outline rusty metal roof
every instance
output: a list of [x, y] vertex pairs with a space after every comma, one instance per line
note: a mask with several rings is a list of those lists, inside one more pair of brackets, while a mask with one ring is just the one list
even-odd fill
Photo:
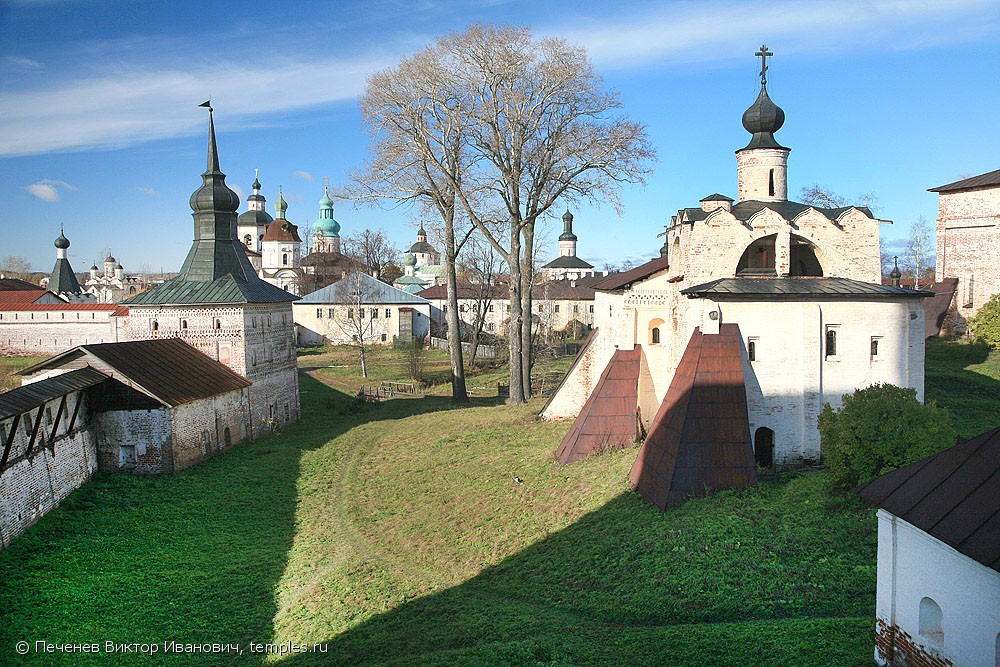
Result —
[[658, 257], [640, 266], [630, 270], [613, 274], [591, 285], [595, 290], [610, 291], [626, 288], [633, 283], [651, 276], [668, 268], [668, 257]]
[[967, 556], [992, 569], [1000, 571], [1000, 427], [930, 457], [883, 475], [856, 490], [864, 500], [887, 511], [922, 530]]
[[0, 291], [0, 305], [13, 304], [30, 304], [43, 297], [48, 292], [45, 290], [29, 290], [14, 290]]
[[743, 488], [757, 483], [756, 468], [751, 445], [743, 372], [741, 334], [737, 324], [722, 324], [718, 335], [706, 334], [695, 328], [630, 474], [631, 485], [646, 501], [661, 509], [679, 504], [691, 496], [704, 495], [707, 489]]
[[1000, 185], [1000, 169], [944, 185], [929, 189], [930, 192], [946, 192], [969, 189], [973, 189]]
[[4, 393], [0, 393], [0, 420], [28, 412], [48, 401], [97, 384], [109, 379], [110, 377], [90, 367], [86, 367], [18, 387]]
[[749, 297], [772, 296], [793, 296], [831, 298], [836, 299], [866, 297], [903, 297], [920, 298], [932, 296], [930, 292], [918, 291], [835, 277], [798, 277], [762, 278], [734, 277], [717, 279], [709, 282], [685, 288], [680, 292], [691, 297]]
[[925, 338], [939, 335], [943, 326], [950, 306], [958, 287], [958, 278], [945, 278], [940, 282], [934, 283], [931, 287], [932, 297], [923, 302], [925, 314]]
[[202, 353], [178, 338], [171, 338], [78, 346], [20, 371], [21, 376], [43, 369], [60, 367], [63, 363], [79, 359], [80, 353], [99, 360], [111, 368], [111, 376], [172, 407], [250, 386], [251, 382], [226, 366]]
[[638, 381], [642, 350], [637, 348], [632, 350], [616, 350], [574, 423], [557, 450], [556, 457], [561, 464], [571, 463], [592, 454], [630, 447], [636, 441], [637, 427]]

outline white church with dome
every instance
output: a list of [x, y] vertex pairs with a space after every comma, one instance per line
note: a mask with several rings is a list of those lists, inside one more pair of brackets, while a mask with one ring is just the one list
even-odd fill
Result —
[[[565, 379], [541, 412], [544, 418], [576, 420], [558, 453], [564, 464], [595, 452], [645, 441], [632, 472], [632, 487], [661, 508], [709, 488], [743, 486], [756, 480], [755, 465], [778, 466], [821, 459], [817, 417], [826, 402], [838, 407], [844, 394], [879, 382], [914, 388], [922, 401], [924, 378], [924, 293], [881, 285], [879, 226], [886, 223], [864, 207], [822, 208], [788, 201], [788, 149], [773, 137], [784, 123], [784, 112], [768, 98], [764, 65], [759, 96], [742, 117], [751, 141], [736, 152], [736, 199], [713, 193], [694, 207], [680, 209], [667, 226], [661, 256], [633, 270], [613, 274], [595, 284], [595, 330]], [[621, 408], [623, 380], [629, 388]]]

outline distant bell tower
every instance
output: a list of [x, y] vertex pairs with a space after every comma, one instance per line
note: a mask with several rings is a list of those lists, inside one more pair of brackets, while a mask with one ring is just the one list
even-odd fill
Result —
[[738, 174], [738, 201], [787, 201], [787, 160], [790, 149], [779, 145], [772, 134], [783, 126], [785, 118], [783, 110], [772, 102], [768, 95], [766, 87], [767, 58], [773, 55], [763, 44], [755, 55], [761, 58], [761, 90], [754, 104], [743, 113], [742, 122], [745, 129], [753, 135], [750, 141], [744, 148], [736, 151]]
[[562, 218], [564, 225], [564, 231], [559, 237], [559, 252], [560, 256], [576, 257], [578, 237], [573, 233], [572, 226], [574, 217], [568, 209], [567, 209]]

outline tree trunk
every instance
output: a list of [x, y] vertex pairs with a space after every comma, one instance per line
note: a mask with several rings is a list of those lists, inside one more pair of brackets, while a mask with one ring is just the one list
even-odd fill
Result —
[[[522, 405], [526, 400], [523, 389], [522, 346], [522, 331], [524, 327], [524, 314], [522, 310], [521, 295], [521, 258], [520, 233], [517, 225], [512, 225], [510, 257], [508, 264], [510, 271], [509, 297], [511, 308], [509, 334], [509, 348], [510, 392], [509, 405]], [[530, 322], [530, 312], [527, 316]]]
[[468, 399], [461, 343], [461, 325], [459, 314], [456, 262], [457, 254], [454, 225], [454, 206], [445, 217], [446, 271], [448, 309], [446, 315], [451, 370], [452, 400], [457, 403], [467, 403]]
[[367, 379], [368, 375], [366, 365], [366, 351], [364, 345], [359, 345], [360, 358], [362, 374], [363, 378]]
[[523, 394], [526, 400], [532, 396], [531, 388], [532, 344], [532, 283], [534, 278], [533, 255], [534, 227], [533, 222], [523, 226], [524, 245], [523, 250], [522, 269], [520, 278], [521, 286], [521, 292], [522, 312], [526, 313], [524, 325], [521, 334], [521, 347], [520, 351], [521, 361]]

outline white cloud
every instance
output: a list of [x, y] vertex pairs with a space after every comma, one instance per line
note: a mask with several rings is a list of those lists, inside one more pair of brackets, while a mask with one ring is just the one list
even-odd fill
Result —
[[586, 48], [599, 67], [628, 68], [645, 66], [655, 62], [669, 64], [718, 61], [745, 56], [748, 45], [756, 45], [763, 35], [770, 46], [780, 45], [783, 54], [827, 51], [862, 45], [866, 48], [887, 50], [917, 48], [982, 38], [998, 20], [996, 0], [879, 0], [863, 3], [845, 0], [820, 0], [809, 2], [787, 0], [763, 4], [751, 4], [727, 0], [720, 2], [670, 3], [663, 9], [624, 21], [602, 20], [547, 32], [565, 36]]
[[[227, 131], [258, 123], [262, 117], [355, 98], [363, 89], [368, 73], [399, 60], [397, 55], [382, 61], [377, 58], [346, 61], [324, 60], [278, 62], [272, 59], [267, 66], [215, 64], [211, 67], [158, 69], [153, 66], [124, 68], [103, 64], [104, 76], [76, 77], [41, 90], [7, 91], [0, 99], [0, 157], [89, 149], [119, 148], [153, 140], [193, 134], [204, 130], [204, 111], [196, 107], [211, 92], [217, 120], [225, 119]], [[260, 94], [262, 90], [283, 90], [281, 95]], [[73, 105], [64, 104], [67, 99], [75, 100]]]
[[307, 172], [302, 170], [298, 170], [293, 172], [293, 176], [300, 178], [306, 181], [311, 183], [315, 181], [314, 176]]
[[35, 70], [40, 69], [44, 66], [39, 62], [29, 58], [18, 56], [7, 56], [3, 58], [4, 62], [13, 68], [25, 70]]
[[24, 187], [25, 190], [38, 199], [49, 202], [54, 202], [60, 200], [60, 193], [56, 186], [75, 191], [77, 188], [63, 181], [44, 179]]
[[160, 192], [152, 188], [142, 187], [141, 186], [134, 189], [140, 193], [155, 197], [160, 196]]

